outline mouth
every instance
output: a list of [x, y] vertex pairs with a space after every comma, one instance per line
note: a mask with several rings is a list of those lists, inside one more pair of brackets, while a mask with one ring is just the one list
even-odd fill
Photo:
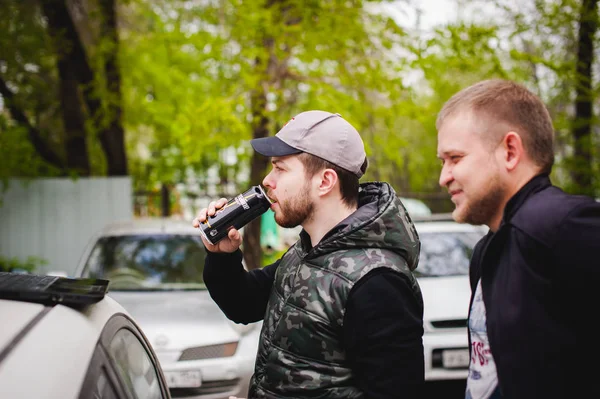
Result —
[[449, 193], [452, 199], [456, 196], [462, 193], [462, 190], [450, 190]]
[[269, 200], [270, 200], [272, 204], [274, 204], [278, 202], [276, 198], [275, 198], [269, 193], [267, 193], [267, 196]]

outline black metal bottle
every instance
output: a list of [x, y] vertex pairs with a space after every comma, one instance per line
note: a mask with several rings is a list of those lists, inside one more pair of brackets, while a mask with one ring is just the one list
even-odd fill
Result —
[[226, 205], [216, 211], [213, 216], [208, 216], [206, 221], [200, 224], [199, 228], [202, 235], [207, 241], [214, 245], [227, 236], [229, 230], [232, 228], [240, 229], [252, 220], [266, 212], [270, 207], [272, 203], [261, 186], [252, 186], [251, 188], [229, 200]]

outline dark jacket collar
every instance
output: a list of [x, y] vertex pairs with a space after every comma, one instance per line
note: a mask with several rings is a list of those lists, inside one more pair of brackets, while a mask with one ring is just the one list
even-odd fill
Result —
[[[368, 187], [376, 184], [363, 183], [361, 186], [361, 191], [359, 194], [357, 210], [344, 219], [323, 236], [321, 242], [341, 232], [352, 224], [362, 219], [366, 219], [370, 218], [378, 212], [377, 202], [373, 201], [373, 196], [380, 193], [373, 194], [372, 192], [368, 197], [365, 193], [364, 187]], [[307, 252], [312, 248], [312, 243], [309, 235], [303, 228], [300, 234], [300, 240], [304, 251]], [[377, 186], [377, 191], [380, 189]]]
[[357, 210], [339, 223], [326, 234], [315, 247], [311, 247], [309, 235], [304, 231], [300, 234], [300, 249], [302, 254], [312, 257], [321, 256], [330, 253], [351, 248], [365, 248], [381, 250], [389, 250], [403, 256], [412, 271], [417, 265], [419, 256], [420, 243], [417, 232], [402, 203], [391, 186], [384, 182], [368, 182], [360, 184]]
[[502, 224], [509, 222], [510, 220], [530, 196], [552, 185], [548, 174], [544, 173], [535, 176], [518, 191], [507, 203], [504, 210]]

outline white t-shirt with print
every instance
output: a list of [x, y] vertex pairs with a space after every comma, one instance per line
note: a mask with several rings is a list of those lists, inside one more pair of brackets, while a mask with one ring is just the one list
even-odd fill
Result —
[[466, 399], [487, 399], [494, 394], [498, 385], [498, 381], [495, 363], [491, 352], [487, 333], [486, 320], [486, 311], [482, 296], [481, 279], [478, 283], [471, 308], [471, 312], [469, 320], [469, 329], [472, 343], [471, 358], [467, 382]]

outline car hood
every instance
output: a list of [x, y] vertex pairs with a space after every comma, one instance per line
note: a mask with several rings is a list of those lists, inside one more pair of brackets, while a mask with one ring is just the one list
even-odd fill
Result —
[[189, 347], [210, 345], [238, 341], [241, 335], [232, 327], [232, 323], [228, 320], [209, 295], [208, 291], [200, 290], [196, 291], [162, 291], [140, 292], [113, 291], [108, 294], [122, 305], [134, 318], [156, 350], [181, 350]]
[[424, 320], [425, 324], [435, 321], [463, 320], [467, 319], [470, 296], [470, 288], [468, 276], [452, 276], [448, 277], [421, 277], [417, 279], [422, 292], [424, 303]]

